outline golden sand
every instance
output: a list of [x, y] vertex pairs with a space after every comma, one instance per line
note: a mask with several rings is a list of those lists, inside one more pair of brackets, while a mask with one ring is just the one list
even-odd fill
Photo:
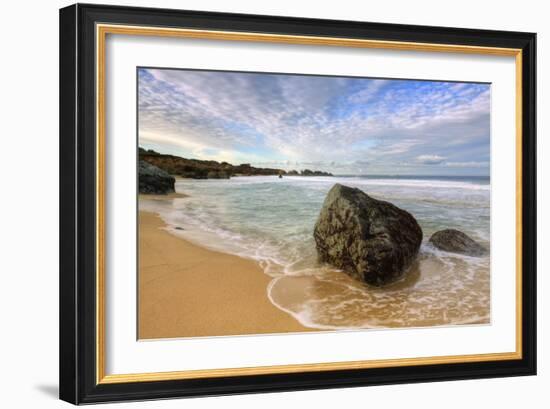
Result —
[[138, 326], [140, 339], [256, 334], [311, 331], [288, 314], [272, 305], [267, 296], [266, 289], [271, 280], [254, 261], [205, 249], [173, 235], [162, 228], [166, 225], [157, 214], [139, 211], [139, 295]]
[[189, 196], [183, 193], [175, 192], [171, 192], [173, 193], [161, 194], [139, 194], [139, 199], [156, 200], [165, 200], [179, 198], [184, 198], [189, 197]]

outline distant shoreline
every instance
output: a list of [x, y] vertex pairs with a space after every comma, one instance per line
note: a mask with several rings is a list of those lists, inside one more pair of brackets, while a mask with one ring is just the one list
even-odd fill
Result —
[[151, 149], [147, 150], [139, 147], [139, 159], [149, 163], [174, 176], [180, 176], [195, 179], [227, 179], [231, 177], [239, 175], [244, 176], [253, 176], [257, 175], [266, 176], [333, 176], [332, 173], [318, 170], [305, 169], [299, 170], [286, 170], [278, 168], [260, 168], [252, 166], [250, 163], [243, 163], [238, 165], [234, 165], [227, 162], [220, 162], [212, 160], [189, 159], [173, 155], [163, 154], [157, 152]]

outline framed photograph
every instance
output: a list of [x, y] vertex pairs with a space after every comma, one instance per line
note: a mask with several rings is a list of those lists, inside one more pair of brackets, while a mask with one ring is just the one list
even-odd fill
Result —
[[113, 401], [329, 388], [536, 374], [536, 324], [535, 33], [526, 33], [92, 5], [75, 5], [60, 10], [60, 399], [77, 404]]

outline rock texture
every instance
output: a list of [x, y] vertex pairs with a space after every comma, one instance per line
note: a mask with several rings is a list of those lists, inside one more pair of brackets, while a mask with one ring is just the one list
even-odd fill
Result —
[[459, 253], [471, 256], [481, 256], [487, 253], [487, 251], [484, 247], [462, 232], [454, 229], [447, 229], [435, 232], [428, 241], [437, 248], [449, 252]]
[[166, 194], [174, 191], [175, 178], [163, 170], [145, 161], [141, 160], [140, 159], [138, 168], [139, 178], [139, 193], [150, 194]]
[[413, 216], [409, 213], [388, 202], [376, 200], [358, 189], [336, 184], [331, 189], [326, 197], [314, 230], [314, 236], [320, 261], [326, 262], [371, 285], [380, 286], [396, 280], [402, 276], [417, 254], [422, 240], [422, 230]]
[[207, 174], [207, 179], [229, 179], [230, 177], [231, 176], [227, 173], [223, 171], [209, 171]]

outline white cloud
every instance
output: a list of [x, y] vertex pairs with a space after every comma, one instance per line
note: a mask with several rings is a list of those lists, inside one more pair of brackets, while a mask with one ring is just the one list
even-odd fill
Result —
[[349, 96], [349, 101], [353, 103], [365, 104], [371, 102], [377, 95], [380, 90], [386, 85], [391, 82], [388, 80], [377, 79], [369, 82], [368, 85], [361, 89], [357, 92]]
[[436, 155], [421, 155], [416, 158], [417, 162], [421, 163], [422, 164], [433, 165], [437, 165], [442, 163], [446, 158], [442, 156]]
[[484, 161], [478, 162], [471, 161], [469, 162], [449, 162], [445, 163], [445, 166], [457, 168], [482, 168], [489, 167], [490, 163], [488, 161]]

